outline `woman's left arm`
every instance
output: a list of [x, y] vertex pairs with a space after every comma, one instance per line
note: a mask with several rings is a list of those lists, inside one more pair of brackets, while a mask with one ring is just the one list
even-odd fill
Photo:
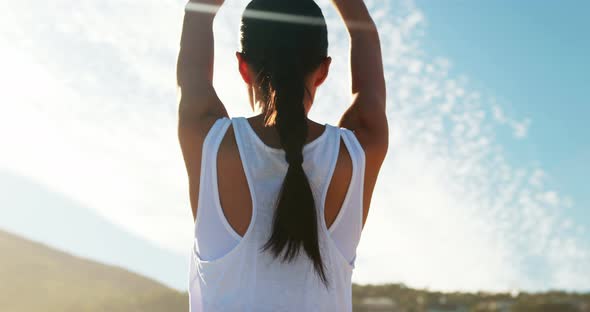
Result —
[[226, 109], [218, 97], [213, 86], [214, 48], [213, 22], [219, 8], [223, 5], [223, 0], [190, 0], [187, 5], [184, 17], [177, 67], [177, 82], [179, 94], [179, 129], [187, 127], [194, 131], [207, 131], [215, 120], [221, 117], [228, 116]]

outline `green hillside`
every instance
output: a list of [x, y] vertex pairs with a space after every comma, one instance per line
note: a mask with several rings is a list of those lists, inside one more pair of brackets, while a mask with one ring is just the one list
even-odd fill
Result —
[[106, 265], [83, 259], [52, 249], [44, 245], [34, 242], [0, 231], [0, 311], [22, 312], [39, 311], [53, 312], [84, 311], [147, 311], [188, 311], [188, 299], [186, 294], [173, 290], [155, 281], [120, 268]]
[[590, 312], [590, 293], [582, 293], [559, 291], [553, 291], [532, 293], [526, 292], [501, 293], [483, 292], [442, 292], [409, 288], [402, 284], [372, 285], [354, 285], [353, 286], [353, 312], [373, 312], [384, 311], [407, 312]]

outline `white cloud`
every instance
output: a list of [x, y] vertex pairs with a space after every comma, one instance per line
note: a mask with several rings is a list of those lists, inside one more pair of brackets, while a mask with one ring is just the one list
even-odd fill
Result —
[[495, 121], [496, 121], [500, 124], [506, 124], [512, 128], [513, 134], [515, 138], [521, 139], [526, 137], [529, 129], [532, 122], [531, 120], [527, 118], [521, 121], [518, 121], [514, 119], [507, 117], [501, 107], [497, 105], [492, 105], [492, 115]]
[[527, 135], [529, 127], [530, 127], [531, 121], [530, 119], [526, 119], [520, 122], [512, 122], [511, 125], [513, 129], [514, 133], [515, 138], [525, 138]]
[[534, 170], [529, 181], [531, 185], [535, 186], [536, 187], [541, 187], [543, 184], [543, 182], [546, 177], [546, 173], [542, 170], [537, 168], [537, 169]]
[[[526, 138], [531, 120], [517, 121], [504, 113], [504, 107], [470, 87], [466, 78], [450, 75], [451, 60], [429, 55], [420, 47], [427, 19], [410, 1], [394, 2], [368, 1], [380, 30], [388, 85], [391, 146], [373, 198], [372, 207], [358, 251], [359, 255], [354, 277], [355, 282], [403, 282], [412, 286], [441, 289], [588, 288], [589, 269], [581, 264], [590, 262], [589, 247], [567, 229], [575, 228], [578, 234], [587, 230], [562, 215], [562, 207], [572, 200], [545, 187], [544, 169], [529, 170], [512, 165], [505, 158], [495, 132], [507, 126], [517, 138]], [[6, 87], [0, 108], [0, 139], [6, 148], [0, 155], [0, 167], [8, 167], [43, 182], [93, 208], [113, 222], [163, 246], [185, 254], [192, 234], [185, 172], [176, 139], [176, 101], [174, 72], [182, 15], [182, 5], [165, 6], [156, 1], [136, 2], [107, 0], [96, 3], [59, 0], [50, 4], [30, 1], [2, 2], [0, 9], [9, 17], [0, 19], [0, 65], [4, 68], [0, 81]], [[248, 106], [232, 52], [237, 49], [238, 17], [246, 1], [229, 2], [216, 22], [216, 88], [232, 115], [248, 114]], [[329, 90], [347, 90], [350, 85], [346, 32], [327, 0], [321, 1], [330, 29], [330, 53], [334, 60], [327, 83], [319, 92], [311, 117], [334, 124], [349, 102], [350, 97]], [[528, 270], [531, 262], [540, 263], [541, 277]]]
[[502, 110], [500, 106], [494, 105], [492, 108], [494, 119], [495, 117], [495, 120], [501, 123], [505, 123], [507, 120], [507, 119]]
[[546, 192], [537, 194], [537, 199], [545, 204], [554, 206], [559, 204], [560, 200], [558, 194], [554, 191], [548, 191]]

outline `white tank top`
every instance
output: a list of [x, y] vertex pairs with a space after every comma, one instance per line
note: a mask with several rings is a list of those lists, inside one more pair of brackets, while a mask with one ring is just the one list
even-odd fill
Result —
[[[320, 252], [325, 265], [329, 286], [328, 290], [315, 273], [312, 263], [302, 249], [294, 262], [283, 263], [269, 252], [259, 251], [271, 234], [275, 203], [288, 167], [284, 150], [267, 146], [257, 135], [245, 117], [225, 118], [216, 121], [205, 138], [202, 150], [200, 185], [196, 220], [194, 245], [191, 249], [189, 273], [189, 296], [191, 312], [232, 311], [274, 312], [285, 311], [352, 311], [352, 274], [356, 257], [356, 248], [361, 236], [363, 212], [363, 191], [365, 164], [365, 154], [355, 135], [350, 130], [326, 124], [323, 134], [303, 147], [303, 168], [309, 180], [316, 206]], [[243, 237], [236, 233], [226, 219], [220, 204], [217, 186], [217, 150], [230, 124], [233, 129], [252, 198], [252, 217], [248, 228]], [[338, 157], [341, 137], [352, 159], [352, 177], [342, 206], [334, 222], [328, 230], [324, 217], [324, 203]]]

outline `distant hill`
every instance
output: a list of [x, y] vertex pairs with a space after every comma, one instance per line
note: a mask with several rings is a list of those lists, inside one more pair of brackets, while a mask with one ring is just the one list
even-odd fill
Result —
[[444, 292], [410, 288], [402, 284], [368, 285], [359, 285], [353, 284], [353, 312], [362, 312], [394, 311], [399, 312], [590, 312], [590, 293], [580, 293], [560, 291], [552, 291], [535, 293], [521, 292], [504, 293], [482, 292]]
[[145, 312], [168, 311], [188, 311], [188, 298], [186, 294], [171, 289], [153, 280], [117, 267], [102, 264], [70, 255], [50, 248], [42, 244], [27, 240], [0, 230], [0, 311], [20, 312], [41, 311], [47, 312], [92, 311], [126, 312], [139, 311]]
[[164, 249], [110, 222], [90, 208], [75, 200], [30, 178], [5, 169], [0, 169], [0, 229], [16, 234], [84, 258], [92, 259], [98, 262], [120, 266], [162, 282], [168, 286], [180, 290], [186, 290], [189, 246], [187, 252], [178, 254]]

